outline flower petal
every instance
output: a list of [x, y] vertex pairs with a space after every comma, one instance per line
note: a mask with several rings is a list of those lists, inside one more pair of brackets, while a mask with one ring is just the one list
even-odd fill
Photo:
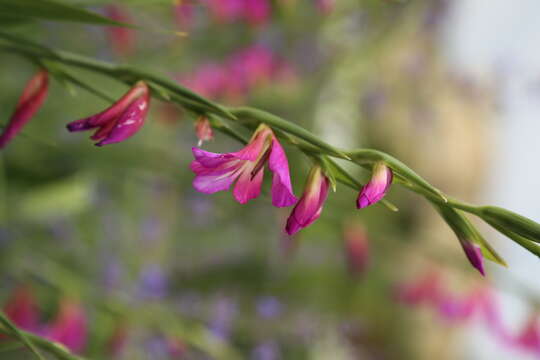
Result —
[[242, 171], [233, 191], [233, 196], [239, 203], [244, 204], [250, 200], [256, 198], [260, 195], [261, 189], [264, 173], [264, 167], [261, 168], [253, 178], [251, 173], [253, 166], [246, 166]]
[[293, 193], [290, 177], [288, 162], [284, 151], [281, 145], [275, 136], [272, 136], [272, 140], [271, 151], [269, 159], [269, 168], [274, 173], [272, 183], [272, 204], [277, 207], [285, 207], [293, 205], [297, 200]]
[[392, 182], [393, 174], [391, 169], [382, 163], [378, 163], [374, 165], [372, 177], [368, 183], [361, 188], [357, 201], [357, 208], [359, 209], [364, 208], [381, 200], [386, 194]]

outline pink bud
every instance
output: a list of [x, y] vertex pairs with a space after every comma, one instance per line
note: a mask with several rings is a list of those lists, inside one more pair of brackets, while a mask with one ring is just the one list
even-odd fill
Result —
[[48, 87], [48, 74], [44, 69], [35, 75], [27, 84], [19, 100], [15, 111], [12, 115], [9, 122], [0, 136], [0, 149], [4, 147], [9, 143], [11, 139], [19, 133], [25, 125], [34, 115], [42, 105], [47, 95]]
[[372, 176], [369, 182], [361, 188], [357, 201], [357, 208], [359, 209], [364, 208], [381, 200], [386, 194], [392, 182], [393, 176], [392, 170], [382, 162], [378, 162], [373, 165]]
[[86, 344], [87, 336], [87, 320], [84, 311], [78, 302], [70, 300], [64, 299], [60, 304], [59, 312], [51, 326], [46, 330], [46, 337], [54, 341], [60, 342], [74, 352], [79, 353], [83, 350]]
[[30, 288], [22, 285], [13, 292], [4, 308], [4, 311], [8, 318], [17, 326], [24, 330], [33, 332], [37, 330], [39, 326], [39, 312], [34, 295]]
[[208, 141], [213, 139], [213, 131], [210, 122], [206, 116], [198, 116], [200, 117], [196, 120], [195, 125], [196, 134], [199, 140], [198, 144], [199, 148], [201, 146], [203, 142]]
[[92, 140], [100, 140], [95, 146], [101, 146], [120, 142], [129, 138], [139, 131], [144, 123], [149, 108], [150, 96], [150, 92], [146, 83], [139, 81], [131, 90], [109, 108], [95, 115], [69, 123], [67, 127], [70, 132], [83, 131], [97, 128], [96, 132], [91, 137]]

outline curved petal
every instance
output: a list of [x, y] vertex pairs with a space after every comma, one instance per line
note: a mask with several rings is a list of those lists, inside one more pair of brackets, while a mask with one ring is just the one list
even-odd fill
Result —
[[260, 130], [257, 130], [252, 138], [248, 144], [242, 149], [237, 152], [230, 153], [230, 155], [242, 160], [256, 161], [266, 148], [267, 144], [268, 137], [271, 136], [271, 129], [265, 127]]
[[209, 168], [216, 168], [221, 166], [226, 163], [236, 160], [234, 156], [230, 154], [226, 153], [226, 154], [215, 153], [203, 150], [196, 147], [192, 147], [192, 153], [195, 159], [202, 167]]
[[357, 199], [357, 208], [359, 209], [364, 208], [381, 200], [386, 194], [393, 180], [393, 174], [390, 168], [383, 164], [375, 164], [372, 177], [368, 183], [362, 187]]
[[120, 116], [111, 130], [107, 135], [105, 139], [96, 144], [96, 146], [101, 146], [121, 142], [131, 137], [138, 132], [144, 123], [149, 107], [149, 93], [134, 100]]
[[293, 193], [290, 177], [288, 162], [284, 151], [281, 145], [275, 136], [272, 136], [272, 140], [271, 151], [269, 159], [269, 168], [274, 173], [272, 183], [272, 204], [277, 207], [285, 207], [293, 205], [297, 200]]
[[244, 204], [250, 200], [256, 198], [260, 195], [261, 189], [264, 173], [264, 167], [261, 168], [253, 178], [251, 172], [253, 166], [246, 166], [242, 171], [233, 191], [233, 196], [239, 203]]
[[292, 235], [299, 231], [301, 229], [310, 225], [320, 217], [323, 205], [327, 197], [329, 184], [328, 179], [320, 173], [314, 184], [309, 185], [305, 192], [294, 208], [287, 221], [286, 230], [287, 234]]

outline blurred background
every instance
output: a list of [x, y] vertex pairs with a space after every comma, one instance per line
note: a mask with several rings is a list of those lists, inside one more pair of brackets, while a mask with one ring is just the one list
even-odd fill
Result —
[[[534, 274], [540, 269], [535, 257], [486, 228], [479, 226], [509, 265], [508, 270], [489, 263], [485, 280], [469, 265], [454, 234], [423, 199], [394, 186], [388, 196], [400, 212], [379, 205], [356, 211], [356, 192], [342, 186], [330, 195], [320, 220], [291, 239], [282, 231], [290, 209], [272, 208], [268, 192], [244, 206], [234, 201], [229, 191], [206, 196], [192, 189], [191, 148], [197, 144], [192, 113], [154, 99], [144, 128], [127, 142], [96, 149], [85, 133], [67, 133], [64, 124], [104, 110], [110, 104], [90, 93], [53, 79], [45, 105], [17, 138], [0, 155], [0, 301], [9, 317], [32, 332], [59, 334], [53, 338], [89, 359], [531, 359], [540, 358], [539, 287]], [[373, 147], [393, 154], [445, 192], [468, 202], [503, 206], [539, 221], [537, 158], [540, 102], [539, 2], [532, 0], [413, 0], [222, 0], [146, 1], [64, 0], [120, 21], [137, 24], [141, 30], [56, 22], [5, 23], [4, 29], [47, 45], [104, 60], [131, 64], [164, 74], [208, 98], [229, 105], [247, 104], [282, 115], [341, 148]], [[4, 51], [0, 55], [0, 124], [6, 123], [36, 65]], [[300, 195], [311, 164], [302, 154], [286, 147], [295, 193]], [[74, 74], [116, 99], [128, 89], [113, 79], [75, 69]], [[239, 150], [243, 145], [217, 132], [214, 140], [202, 145], [208, 151], [227, 152]], [[27, 359], [31, 355], [0, 338], [0, 359]], [[367, 174], [350, 168], [363, 182]]]

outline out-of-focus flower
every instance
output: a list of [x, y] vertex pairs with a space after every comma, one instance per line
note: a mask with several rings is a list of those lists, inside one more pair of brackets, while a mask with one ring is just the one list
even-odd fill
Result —
[[356, 222], [355, 224], [348, 224], [345, 228], [344, 232], [345, 254], [347, 261], [349, 272], [354, 275], [362, 274], [366, 270], [369, 258], [369, 243], [367, 234], [365, 228]]
[[34, 295], [30, 288], [26, 286], [21, 286], [12, 293], [4, 308], [4, 311], [7, 317], [16, 325], [20, 328], [27, 331], [34, 332], [38, 330], [39, 326], [39, 312]]
[[244, 0], [207, 0], [208, 6], [213, 17], [217, 22], [222, 23], [229, 23], [237, 20], [241, 18], [244, 13]]
[[530, 350], [536, 352], [534, 353], [540, 354], [540, 323], [538, 318], [538, 314], [535, 313], [528, 319], [523, 328], [518, 335], [516, 339], [516, 345], [524, 349]]
[[285, 230], [289, 235], [293, 235], [301, 229], [307, 227], [320, 217], [324, 203], [327, 197], [329, 185], [329, 181], [328, 179], [319, 165], [312, 166], [312, 168], [308, 176], [303, 194], [288, 218]]
[[107, 343], [108, 353], [113, 357], [120, 357], [122, 354], [126, 346], [128, 334], [128, 329], [125, 324], [119, 323], [115, 328]]
[[63, 299], [60, 304], [59, 312], [51, 325], [47, 329], [45, 333], [47, 338], [61, 343], [67, 347], [72, 351], [78, 353], [82, 352], [86, 344], [87, 338], [87, 320], [84, 311], [78, 302], [68, 299]]
[[69, 123], [67, 127], [70, 132], [83, 131], [97, 128], [96, 132], [90, 138], [97, 141], [96, 146], [101, 146], [120, 142], [129, 138], [139, 131], [144, 123], [149, 108], [150, 96], [150, 92], [148, 86], [143, 81], [139, 81], [121, 98], [109, 108], [95, 115]]
[[5, 147], [9, 143], [11, 139], [19, 133], [25, 125], [34, 115], [42, 105], [46, 98], [48, 90], [48, 73], [44, 69], [35, 74], [27, 84], [19, 100], [15, 110], [10, 119], [9, 122], [0, 136], [0, 149]]
[[293, 193], [290, 179], [288, 163], [284, 150], [272, 131], [267, 125], [261, 124], [254, 133], [248, 144], [241, 151], [222, 154], [208, 152], [194, 147], [192, 151], [195, 159], [191, 164], [191, 169], [196, 175], [193, 184], [195, 190], [208, 194], [229, 189], [236, 180], [236, 184], [232, 194], [239, 203], [244, 204], [257, 197], [260, 193], [265, 166], [268, 162], [269, 169], [274, 173], [272, 184], [272, 202], [274, 206], [285, 207], [294, 204], [297, 200]]
[[392, 182], [393, 176], [392, 170], [382, 162], [377, 162], [373, 165], [372, 176], [369, 182], [361, 188], [357, 201], [357, 208], [359, 209], [364, 208], [381, 200], [386, 194]]
[[418, 305], [427, 302], [437, 302], [439, 298], [441, 289], [441, 279], [439, 273], [434, 271], [430, 271], [414, 281], [400, 284], [396, 287], [395, 295], [397, 300], [398, 300], [409, 305]]
[[[108, 36], [108, 39], [114, 53], [118, 56], [122, 56], [126, 57], [132, 55], [135, 49], [136, 38], [134, 30], [126, 27], [118, 26], [112, 26], [106, 28]], [[128, 11], [123, 7], [115, 5], [110, 5], [105, 8], [106, 15], [115, 21], [123, 23], [132, 23], [131, 17]]]
[[236, 315], [237, 309], [236, 303], [231, 299], [227, 297], [221, 297], [217, 302], [214, 307], [211, 320], [209, 326], [210, 331], [213, 335], [222, 340], [226, 340], [229, 337], [233, 323], [233, 321]]
[[140, 298], [147, 299], [160, 299], [164, 298], [167, 294], [168, 290], [168, 280], [166, 275], [161, 268], [161, 267], [156, 264], [152, 264], [147, 266], [141, 271], [139, 279], [139, 285], [138, 294]]
[[246, 19], [251, 25], [256, 26], [264, 24], [268, 21], [271, 15], [271, 6], [268, 0], [245, 0], [244, 9], [244, 14]]
[[177, 24], [181, 29], [186, 30], [190, 29], [193, 25], [194, 15], [194, 8], [193, 10], [194, 5], [188, 0], [176, 0], [173, 7], [175, 19]]
[[315, 4], [317, 9], [322, 13], [325, 14], [329, 14], [334, 8], [335, 4], [335, 0], [315, 0]]
[[267, 341], [258, 345], [254, 348], [251, 359], [254, 360], [277, 360], [281, 358], [280, 354], [280, 350], [278, 344], [272, 341]]
[[263, 298], [258, 301], [256, 306], [257, 312], [261, 317], [266, 318], [274, 318], [279, 316], [282, 310], [282, 303], [275, 297], [268, 296]]
[[198, 144], [196, 144], [200, 147], [205, 141], [209, 141], [213, 139], [213, 132], [209, 119], [205, 116], [199, 116], [195, 123], [195, 129], [198, 140]]

